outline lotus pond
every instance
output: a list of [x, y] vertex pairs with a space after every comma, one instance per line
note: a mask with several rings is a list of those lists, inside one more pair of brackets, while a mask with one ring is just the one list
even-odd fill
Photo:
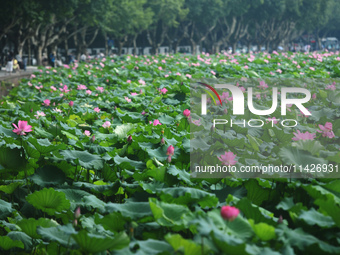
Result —
[[[250, 178], [233, 175], [226, 178], [194, 178], [190, 175], [191, 151], [198, 150], [214, 156], [214, 161], [237, 166], [267, 164], [290, 164], [307, 166], [311, 163], [336, 166], [340, 166], [340, 94], [339, 90], [340, 58], [338, 53], [273, 53], [218, 55], [123, 56], [112, 59], [101, 59], [59, 68], [42, 68], [0, 100], [0, 244], [1, 254], [188, 254], [340, 254], [340, 180], [335, 176], [306, 175], [302, 178]], [[271, 105], [270, 88], [265, 81], [269, 79], [294, 79], [300, 86], [310, 90], [312, 98], [306, 105], [312, 116], [304, 116], [294, 105], [287, 114], [289, 118], [299, 120], [296, 127], [287, 129], [279, 125], [266, 125], [256, 130], [238, 127], [222, 136], [223, 130], [217, 129], [192, 141], [191, 128], [200, 133], [207, 124], [191, 111], [191, 87], [195, 80], [209, 79], [214, 80], [231, 78], [241, 87], [248, 87], [247, 82], [255, 81], [257, 105], [267, 107]], [[224, 93], [225, 118], [232, 118], [232, 98]], [[210, 141], [219, 131], [223, 142]], [[268, 117], [273, 122], [279, 118], [280, 111]]]

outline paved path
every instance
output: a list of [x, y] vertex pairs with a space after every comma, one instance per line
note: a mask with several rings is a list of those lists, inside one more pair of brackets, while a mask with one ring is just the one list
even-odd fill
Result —
[[29, 77], [33, 72], [37, 71], [37, 67], [35, 66], [28, 66], [26, 71], [21, 70], [20, 72], [16, 72], [9, 74], [6, 71], [5, 67], [0, 69], [0, 81], [7, 81], [11, 82], [11, 80], [15, 79], [19, 79]]
[[23, 70], [19, 72], [8, 74], [4, 68], [3, 67], [1, 71], [0, 69], [0, 97], [8, 95], [9, 91], [11, 90], [13, 86], [17, 86], [22, 78], [29, 78], [33, 72], [37, 71], [37, 67], [35, 66], [28, 66], [26, 71], [23, 71]]

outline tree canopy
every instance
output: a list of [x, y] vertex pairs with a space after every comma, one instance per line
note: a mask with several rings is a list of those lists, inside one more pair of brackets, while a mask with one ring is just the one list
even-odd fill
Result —
[[274, 48], [281, 44], [291, 41], [305, 33], [312, 34], [321, 46], [321, 38], [338, 32], [340, 0], [95, 0], [61, 0], [55, 1], [33, 0], [3, 0], [2, 7], [0, 11], [0, 46], [12, 41], [20, 55], [24, 47], [28, 42], [35, 50], [36, 57], [40, 63], [42, 53], [47, 50], [51, 52], [63, 43], [68, 50], [67, 42], [72, 39], [79, 57], [94, 40], [98, 34], [115, 39], [121, 54], [121, 48], [126, 45], [137, 47], [137, 38], [143, 38], [152, 48], [152, 53], [157, 53], [160, 46], [165, 45], [174, 46], [175, 51], [180, 42], [184, 40], [192, 46], [195, 53], [198, 45], [214, 52], [230, 46], [235, 50], [238, 43], [258, 45]]

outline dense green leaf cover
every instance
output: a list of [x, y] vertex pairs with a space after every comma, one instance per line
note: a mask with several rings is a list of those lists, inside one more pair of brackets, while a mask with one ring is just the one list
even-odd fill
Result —
[[[203, 151], [213, 149], [217, 156], [229, 150], [237, 152], [237, 164], [257, 165], [262, 162], [297, 164], [314, 162], [340, 163], [339, 140], [340, 132], [339, 83], [331, 84], [340, 74], [340, 57], [332, 53], [294, 54], [290, 53], [251, 55], [220, 55], [128, 56], [55, 69], [44, 67], [11, 91], [10, 95], [1, 100], [0, 131], [0, 233], [0, 253], [25, 254], [232, 254], [340, 254], [340, 191], [338, 179], [315, 179], [313, 175], [303, 179], [266, 179], [256, 178], [200, 179], [190, 178], [190, 145]], [[238, 78], [241, 85], [244, 78], [299, 78], [305, 76], [315, 81], [309, 88], [316, 97], [307, 104], [313, 115], [305, 119], [295, 107], [289, 114], [300, 121], [295, 129], [284, 130], [280, 127], [266, 127], [253, 131], [238, 127], [223, 134], [223, 130], [216, 130], [223, 136], [221, 142], [212, 145], [203, 137], [190, 141], [190, 126], [182, 111], [190, 108], [190, 81], [196, 78]], [[224, 221], [219, 212], [222, 205], [236, 206], [241, 214], [232, 222]], [[17, 124], [19, 120], [27, 120], [33, 131], [21, 136], [14, 134], [12, 123]], [[315, 130], [327, 122], [332, 122], [334, 138], [324, 137]], [[316, 133], [315, 140], [292, 140], [296, 131]], [[168, 163], [167, 148], [174, 146], [174, 153]], [[257, 105], [268, 106], [271, 100], [264, 98]]]

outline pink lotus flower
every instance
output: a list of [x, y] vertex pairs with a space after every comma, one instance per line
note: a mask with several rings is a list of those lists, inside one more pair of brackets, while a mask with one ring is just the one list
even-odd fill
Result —
[[44, 99], [43, 105], [48, 106], [50, 105], [50, 101], [51, 100], [47, 99], [45, 101]]
[[234, 165], [238, 162], [235, 160], [234, 160], [236, 156], [236, 155], [232, 153], [234, 152], [225, 152], [224, 156], [223, 154], [219, 157], [218, 158], [222, 163], [222, 165]]
[[211, 72], [215, 77], [216, 74], [217, 73], [212, 70]]
[[100, 112], [100, 110], [97, 106], [95, 109], [94, 107], [94, 111], [98, 113]]
[[85, 90], [88, 88], [84, 85], [78, 85], [77, 88], [77, 90]]
[[229, 97], [229, 92], [223, 92], [221, 98], [222, 101], [232, 101], [233, 99], [233, 97]]
[[174, 148], [171, 144], [167, 149], [167, 153], [165, 154], [170, 156], [174, 155]]
[[127, 102], [131, 102], [131, 98], [130, 100], [129, 98], [125, 96], [126, 97], [124, 97]]
[[200, 119], [198, 120], [191, 120], [191, 121], [194, 125], [199, 126], [201, 125], [200, 121], [202, 120]]
[[315, 92], [312, 96], [312, 99], [316, 99], [316, 94]]
[[135, 96], [139, 94], [135, 92], [131, 92], [131, 94], [130, 92], [131, 96]]
[[101, 93], [105, 92], [104, 91], [104, 88], [102, 87], [98, 87], [95, 89]]
[[162, 125], [159, 121], [158, 119], [154, 120], [153, 122], [151, 121], [148, 123], [153, 124], [153, 126]]
[[57, 87], [52, 86], [49, 87], [54, 91], [58, 90], [55, 88]]
[[141, 114], [144, 115], [147, 113], [143, 110]]
[[317, 130], [317, 132], [322, 133], [323, 138], [324, 137], [333, 138], [335, 137], [333, 130], [332, 132], [332, 123], [330, 122], [326, 122], [324, 126], [319, 124], [319, 128], [323, 131]]
[[298, 130], [297, 129], [297, 133], [292, 133], [296, 136], [291, 139], [295, 141], [302, 140], [314, 140], [314, 139], [316, 135], [315, 133], [309, 133], [308, 131], [304, 133], [302, 133]]
[[92, 93], [92, 91], [90, 90], [86, 90], [86, 94], [91, 95]]
[[268, 88], [268, 85], [264, 82], [266, 81], [260, 81], [260, 85], [258, 86], [259, 88], [264, 90], [264, 89]]
[[26, 135], [25, 131], [26, 132], [31, 132], [32, 130], [32, 126], [28, 125], [28, 122], [27, 121], [23, 121], [19, 120], [18, 123], [18, 127], [16, 124], [12, 123], [12, 125], [16, 128], [12, 131], [18, 135]]
[[269, 121], [272, 121], [273, 124], [277, 124], [278, 123], [278, 119], [277, 121], [276, 117], [272, 117], [274, 118], [268, 118]]
[[88, 136], [89, 138], [91, 134], [90, 131], [86, 130], [84, 131], [84, 135]]
[[309, 67], [310, 70], [315, 71], [315, 68], [313, 67]]
[[54, 108], [53, 111], [55, 112], [62, 113], [62, 110], [57, 108]]
[[280, 69], [278, 69], [275, 71], [281, 74], [282, 72], [282, 70]]
[[159, 91], [163, 94], [165, 94], [168, 90], [165, 88], [163, 88]]
[[109, 121], [105, 121], [107, 122], [103, 122], [105, 123], [101, 126], [104, 128], [108, 128], [112, 125], [111, 124]]
[[69, 104], [70, 107], [73, 107], [74, 103], [73, 101], [70, 101]]
[[334, 85], [337, 83], [333, 82], [333, 84], [329, 85], [327, 85], [325, 89], [328, 90], [332, 90], [332, 91], [336, 90], [336, 86]]
[[33, 115], [38, 119], [40, 118], [38, 117], [43, 117], [47, 115], [43, 112], [41, 111], [39, 112], [38, 110], [36, 115]]
[[192, 75], [188, 74], [184, 75], [189, 78], [192, 78]]
[[131, 80], [127, 80], [127, 83], [131, 83]]
[[221, 211], [221, 215], [224, 220], [232, 221], [236, 219], [236, 218], [239, 214], [240, 213], [239, 209], [235, 208], [237, 207], [227, 206], [222, 206]]
[[183, 114], [185, 117], [189, 117], [190, 115], [190, 110], [189, 109], [185, 109], [183, 112]]
[[145, 85], [145, 81], [141, 79], [137, 81], [142, 85]]
[[59, 88], [62, 92], [67, 93], [71, 90], [68, 90], [68, 86], [66, 85], [65, 84], [63, 88]]

